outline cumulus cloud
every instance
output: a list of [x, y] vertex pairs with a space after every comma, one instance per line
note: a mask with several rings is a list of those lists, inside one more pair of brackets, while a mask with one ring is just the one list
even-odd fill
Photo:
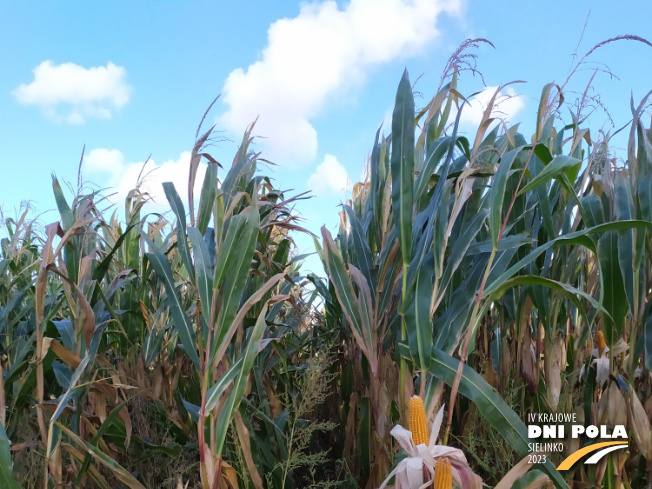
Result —
[[308, 189], [312, 191], [315, 195], [323, 195], [331, 193], [344, 193], [350, 185], [349, 177], [346, 169], [334, 155], [326, 154], [323, 161], [319, 164], [309, 178], [307, 184]]
[[[140, 180], [140, 187], [141, 191], [147, 192], [152, 199], [151, 206], [160, 210], [167, 207], [167, 201], [162, 186], [163, 182], [173, 182], [178, 193], [187, 205], [187, 190], [189, 165], [191, 153], [187, 151], [182, 152], [177, 159], [171, 159], [158, 164], [153, 159], [149, 159], [145, 165], [143, 161], [127, 163], [122, 152], [116, 149], [95, 148], [84, 157], [83, 168], [88, 175], [90, 180], [108, 189], [107, 193], [115, 193], [109, 200], [121, 206], [129, 191], [133, 189]], [[205, 172], [205, 167], [202, 163], [198, 170], [194, 194], [199, 195]]]
[[352, 0], [341, 8], [333, 0], [303, 4], [298, 17], [281, 19], [273, 23], [268, 30], [268, 40], [260, 60], [252, 64], [245, 70], [238, 68], [230, 73], [223, 88], [222, 100], [228, 108], [221, 118], [221, 123], [234, 134], [241, 134], [246, 126], [260, 115], [255, 132], [268, 139], [262, 140], [267, 157], [281, 164], [295, 164], [313, 159], [317, 151], [317, 133], [310, 121], [319, 114], [330, 98], [340, 90], [349, 89], [362, 83], [369, 68], [403, 57], [414, 55], [431, 46], [440, 33], [436, 23], [441, 13], [457, 15], [461, 12], [463, 0]]
[[[512, 87], [507, 87], [497, 96], [492, 113], [493, 116], [503, 120], [507, 123], [514, 121], [515, 117], [525, 106], [525, 97], [516, 93]], [[476, 130], [482, 119], [483, 113], [498, 87], [488, 87], [470, 100], [470, 103], [464, 106], [460, 120], [460, 125], [470, 126]], [[453, 114], [449, 120], [453, 121], [456, 114]]]
[[114, 111], [124, 106], [129, 100], [131, 88], [126, 81], [126, 69], [110, 62], [105, 66], [100, 66], [87, 68], [71, 63], [56, 64], [46, 59], [33, 70], [34, 78], [32, 82], [20, 85], [12, 92], [18, 102], [24, 105], [33, 105], [39, 107], [47, 117], [56, 122], [64, 121], [71, 124], [80, 124], [91, 118], [107, 119], [111, 117]]

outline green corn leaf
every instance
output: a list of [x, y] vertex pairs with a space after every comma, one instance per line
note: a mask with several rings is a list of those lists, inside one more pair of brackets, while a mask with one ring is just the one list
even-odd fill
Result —
[[59, 211], [61, 217], [61, 221], [65, 232], [72, 227], [75, 221], [74, 216], [70, 207], [66, 200], [61, 187], [56, 176], [52, 175], [53, 184], [53, 190], [57, 207]]
[[608, 232], [599, 238], [598, 247], [598, 259], [600, 267], [601, 295], [601, 301], [610, 317], [605, 317], [605, 338], [607, 343], [610, 347], [617, 342], [623, 330], [625, 321], [629, 308], [622, 274], [618, 259], [618, 235], [614, 232]]
[[415, 186], [414, 199], [418, 202], [423, 196], [431, 176], [432, 176], [444, 155], [451, 149], [451, 137], [444, 137], [437, 140], [429, 147], [423, 167], [417, 178]]
[[0, 487], [8, 489], [21, 489], [21, 485], [17, 481], [12, 474], [13, 463], [11, 457], [10, 446], [10, 442], [7, 436], [3, 425], [0, 422]]
[[372, 292], [372, 296], [375, 296], [375, 281], [373, 277], [374, 273], [374, 265], [372, 259], [371, 251], [362, 224], [351, 207], [345, 204], [344, 208], [347, 213], [351, 227], [351, 236], [355, 259], [354, 263], [367, 279]]
[[188, 234], [193, 250], [194, 262], [195, 260], [196, 281], [204, 319], [208, 322], [210, 318], [212, 309], [211, 309], [213, 290], [213, 275], [210, 270], [210, 257], [207, 245], [200, 231], [196, 228], [190, 227], [188, 230]]
[[234, 261], [238, 248], [238, 243], [242, 243], [245, 235], [246, 216], [242, 215], [236, 215], [230, 219], [224, 240], [222, 244], [217, 262], [215, 264], [215, 271], [213, 285], [215, 289], [222, 287], [228, 269], [227, 265]]
[[443, 264], [446, 251], [445, 234], [448, 226], [449, 202], [450, 194], [453, 187], [453, 182], [449, 182], [443, 187], [442, 199], [443, 203], [435, 211], [433, 230], [432, 246], [434, 261], [434, 270], [437, 278], [441, 278], [443, 271]]
[[185, 210], [182, 202], [172, 182], [164, 182], [163, 186], [166, 197], [177, 219], [177, 223], [176, 227], [177, 233], [177, 243], [178, 249], [187, 272], [191, 279], [194, 279], [194, 269], [192, 264], [186, 231], [186, 221]]
[[433, 327], [430, 318], [430, 303], [434, 272], [432, 258], [429, 261], [418, 268], [416, 274], [413, 298], [406, 312], [405, 318], [410, 337], [415, 336], [416, 341], [418, 364], [422, 371], [428, 371], [430, 364], [430, 350], [433, 343]]
[[549, 182], [549, 181], [562, 175], [580, 165], [581, 161], [566, 155], [560, 155], [554, 157], [551, 162], [547, 164], [539, 174], [527, 183], [524, 187], [519, 190], [518, 194], [521, 195]]
[[322, 234], [324, 242], [324, 253], [326, 269], [334, 289], [339, 302], [346, 317], [352, 328], [354, 334], [364, 352], [368, 352], [366, 343], [363, 339], [365, 336], [362, 330], [362, 323], [359, 310], [359, 305], [342, 259], [329, 231], [324, 226], [322, 229]]
[[216, 407], [220, 396], [240, 373], [243, 365], [244, 360], [241, 356], [237, 361], [232, 364], [213, 386], [211, 386], [207, 393], [206, 406], [206, 410], [209, 411]]
[[[537, 113], [537, 121], [536, 134], [537, 140], [543, 140], [542, 134], [544, 133], [543, 128], [546, 123], [548, 119], [553, 119], [548, 113], [548, 109], [547, 105], [549, 101], [550, 94], [553, 88], [557, 88], [560, 91], [559, 87], [553, 83], [547, 83], [542, 89], [539, 105]], [[561, 100], [563, 101], [563, 97]]]
[[205, 234], [208, 227], [215, 200], [217, 193], [217, 181], [218, 165], [216, 164], [209, 163], [206, 169], [204, 180], [201, 191], [197, 223], [197, 228], [202, 234]]
[[494, 280], [488, 281], [484, 292], [483, 297], [487, 297], [494, 290], [520, 270], [535, 260], [543, 253], [550, 248], [565, 245], [580, 245], [586, 247], [597, 255], [597, 248], [595, 243], [590, 236], [593, 234], [598, 234], [610, 231], [615, 231], [634, 228], [644, 228], [652, 226], [651, 222], [636, 220], [629, 221], [619, 221], [606, 223], [596, 226], [564, 235], [548, 242], [541, 246], [536, 248], [500, 275]]
[[483, 208], [478, 211], [471, 219], [462, 230], [461, 234], [449, 245], [451, 251], [449, 256], [445, 263], [445, 267], [442, 275], [441, 284], [442, 288], [447, 287], [453, 276], [467, 254], [471, 245], [476, 239], [489, 213], [488, 210]]
[[218, 349], [233, 321], [241, 302], [242, 296], [254, 255], [260, 224], [257, 202], [254, 200], [247, 214], [234, 216], [231, 220], [215, 269], [215, 278], [213, 282], [213, 288], [222, 287], [222, 304], [217, 322], [217, 336], [213, 346], [213, 353]]
[[599, 196], [593, 194], [580, 198], [580, 204], [583, 209], [582, 215], [586, 222], [586, 227], [592, 227], [605, 223], [605, 218], [602, 203]]
[[252, 141], [251, 132], [253, 129], [253, 123], [243, 135], [243, 139], [233, 164], [223, 181], [221, 189], [223, 195], [224, 207], [228, 209], [239, 191], [244, 191], [245, 184], [251, 177], [255, 170], [255, 163], [252, 156], [249, 152], [249, 146]]
[[[439, 233], [448, 225], [448, 201], [443, 198], [447, 196], [451, 189], [451, 185], [448, 181], [449, 173], [454, 152], [454, 143], [457, 138], [457, 133], [463, 106], [458, 112], [455, 122], [450, 140], [447, 156], [440, 173], [438, 181], [427, 208], [425, 212], [429, 215], [423, 238], [418, 243], [415, 257], [412, 261], [411, 271], [408, 271], [407, 297], [404, 300], [403, 308], [405, 307], [414, 287], [415, 273], [415, 268], [420, 268], [427, 256], [431, 255], [431, 249], [437, 254], [437, 247], [441, 242], [432, 246], [434, 239], [441, 239], [444, 237]], [[418, 228], [418, 224], [414, 223]]]
[[638, 199], [641, 210], [642, 215], [641, 217], [646, 220], [652, 222], [652, 173], [650, 173], [641, 179], [641, 180], [638, 184]]
[[553, 156], [550, 152], [549, 148], [545, 144], [539, 143], [535, 145], [533, 150], [535, 154], [544, 166], [549, 164], [553, 160]]
[[11, 263], [13, 261], [10, 259], [0, 259], [0, 276], [3, 275]]
[[[629, 304], [630, 310], [634, 310], [636, 300], [635, 295], [635, 265], [637, 261], [634, 239], [634, 229], [621, 230], [617, 234], [617, 255], [627, 299]], [[622, 175], [617, 175], [615, 181], [614, 196], [615, 198], [614, 207], [616, 214], [617, 220], [631, 220], [634, 216], [634, 207], [629, 180], [622, 177]]]
[[549, 478], [546, 474], [541, 471], [537, 469], [534, 469], [517, 479], [511, 487], [511, 489], [536, 489], [544, 487]]
[[92, 279], [100, 281], [104, 276], [108, 270], [111, 264], [114, 255], [119, 249], [128, 234], [134, 226], [133, 224], [128, 226], [125, 232], [121, 234], [113, 247], [107, 255], [97, 267], [93, 271], [92, 275]]
[[380, 148], [379, 139], [381, 127], [376, 132], [370, 159], [370, 194], [367, 203], [370, 209], [371, 217], [369, 227], [371, 238], [372, 248], [376, 249], [380, 247], [380, 211], [382, 207], [381, 197], [382, 195], [382, 190], [380, 186]]
[[491, 204], [490, 213], [490, 227], [492, 243], [495, 250], [498, 245], [500, 231], [502, 223], [503, 207], [503, 203], [505, 199], [505, 191], [508, 178], [511, 174], [511, 168], [518, 155], [526, 146], [521, 146], [510, 151], [502, 156], [498, 169], [495, 173], [493, 183], [489, 191]]
[[183, 348], [187, 355], [193, 362], [199, 371], [201, 368], [201, 363], [196, 348], [196, 339], [194, 328], [177, 294], [173, 275], [169, 260], [156, 246], [142, 229], [138, 228], [143, 238], [149, 246], [150, 252], [145, 254], [152, 265], [157, 275], [164, 285], [171, 314], [175, 324], [176, 329], [183, 344]]
[[[548, 189], [546, 185], [541, 185], [536, 190], [539, 204], [537, 208], [541, 213], [545, 230], [550, 240], [554, 237], [554, 227], [552, 213], [553, 210], [548, 193]], [[545, 168], [540, 158], [533, 154], [528, 168], [533, 178], [536, 178]], [[535, 154], [537, 153], [537, 148], [541, 148], [543, 145], [539, 144], [535, 146]], [[545, 151], [549, 152], [547, 147], [543, 147]]]
[[391, 140], [392, 140], [391, 163], [392, 189], [392, 203], [394, 219], [399, 231], [399, 235], [403, 264], [407, 267], [411, 260], [413, 203], [414, 173], [414, 147], [415, 141], [414, 100], [407, 70], [405, 70], [397, 91], [395, 107], [393, 112]]
[[244, 394], [249, 374], [253, 366], [255, 358], [260, 349], [262, 337], [265, 331], [266, 325], [265, 317], [267, 312], [268, 304], [266, 303], [261, 312], [252, 330], [245, 349], [242, 356], [242, 366], [237, 372], [233, 379], [233, 386], [231, 391], [220, 414], [216, 427], [216, 445], [215, 456], [221, 456], [226, 439], [228, 428], [233, 418], [235, 412], [240, 404]]
[[582, 316], [586, 324], [590, 324], [586, 311], [579, 298], [581, 297], [590, 303], [595, 309], [604, 313], [606, 318], [610, 318], [609, 312], [597, 301], [589, 294], [570, 285], [551, 279], [535, 275], [525, 275], [512, 278], [502, 283], [498, 288], [494, 289], [492, 293], [487, 299], [480, 314], [478, 315], [479, 319], [489, 308], [491, 303], [499, 299], [509, 288], [517, 286], [542, 286], [561, 293], [575, 305]]

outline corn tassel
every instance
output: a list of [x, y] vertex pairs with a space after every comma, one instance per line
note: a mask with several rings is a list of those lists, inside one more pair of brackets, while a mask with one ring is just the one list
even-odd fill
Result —
[[438, 458], [435, 467], [433, 485], [433, 489], [452, 489], [452, 470], [450, 462], [448, 458]]
[[596, 343], [598, 351], [598, 358], [602, 357], [602, 354], [606, 346], [606, 342], [602, 331], [598, 331], [596, 335]]
[[423, 444], [428, 445], [429, 443], [429, 436], [426, 417], [425, 408], [422, 399], [418, 396], [413, 396], [410, 400], [408, 405], [409, 417], [409, 425], [415, 445]]

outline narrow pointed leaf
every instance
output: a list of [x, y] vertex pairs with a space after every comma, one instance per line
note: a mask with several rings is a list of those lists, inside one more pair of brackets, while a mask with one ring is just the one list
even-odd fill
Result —
[[240, 373], [243, 365], [244, 360], [241, 356], [237, 361], [233, 363], [212, 387], [207, 391], [206, 410], [210, 411], [216, 407], [220, 396]]
[[202, 307], [203, 317], [208, 323], [211, 313], [211, 306], [213, 290], [213, 275], [210, 269], [210, 257], [207, 245], [200, 231], [196, 228], [190, 227], [188, 230], [188, 235], [193, 249], [194, 263], [196, 274], [196, 282]]
[[5, 431], [4, 426], [0, 422], [0, 487], [8, 489], [21, 489], [21, 485], [17, 481], [12, 474], [13, 463], [11, 458], [10, 443]]
[[407, 266], [411, 260], [414, 174], [414, 147], [415, 141], [414, 100], [408, 74], [406, 69], [398, 87], [392, 121], [392, 140], [391, 163], [392, 189], [392, 205], [395, 222], [399, 229], [399, 235], [403, 264]]
[[186, 232], [186, 218], [183, 204], [172, 182], [164, 182], [163, 185], [164, 191], [168, 201], [177, 219], [177, 246], [183, 262], [189, 276], [194, 280], [194, 271], [190, 254]]
[[569, 170], [580, 165], [581, 161], [566, 155], [557, 156], [539, 173], [523, 187], [519, 190], [519, 195], [527, 192], [547, 183], [554, 178], [556, 178], [563, 174]]
[[108, 455], [103, 452], [98, 448], [75, 434], [62, 424], [57, 422], [56, 424], [61, 431], [65, 434], [81, 448], [88, 452], [94, 459], [109, 469], [110, 469], [113, 475], [124, 484], [131, 489], [146, 489], [133, 475], [120, 465]]
[[511, 173], [512, 166], [518, 155], [525, 147], [521, 146], [503, 155], [497, 170], [494, 176], [493, 183], [490, 189], [490, 200], [491, 204], [490, 217], [490, 228], [493, 248], [497, 248], [502, 221], [503, 209], [503, 203], [505, 199], [505, 192], [507, 181]]
[[370, 247], [360, 221], [351, 207], [345, 204], [344, 208], [347, 213], [351, 227], [351, 235], [355, 258], [355, 263], [357, 267], [364, 275], [367, 279], [372, 291], [372, 295], [375, 295], [375, 280], [373, 279], [374, 269]]
[[157, 275], [164, 285], [171, 314], [175, 324], [175, 327], [183, 344], [183, 349], [195, 365], [197, 369], [201, 369], [201, 363], [196, 348], [195, 332], [192, 324], [177, 293], [170, 263], [166, 256], [158, 250], [156, 246], [142, 229], [138, 228], [141, 234], [149, 246], [150, 252], [146, 254]]
[[266, 326], [265, 318], [268, 306], [266, 303], [252, 330], [247, 344], [242, 356], [242, 366], [234, 377], [232, 389], [217, 422], [216, 431], [216, 445], [215, 456], [221, 456], [226, 439], [227, 432], [235, 411], [236, 411], [243, 397], [245, 390], [248, 377], [254, 363], [255, 358], [260, 349], [260, 345]]
[[[213, 348], [218, 348], [235, 317], [240, 305], [254, 255], [260, 224], [257, 204], [255, 201], [247, 214], [234, 216], [230, 225], [215, 268], [216, 278], [213, 283], [213, 288], [222, 287], [222, 303], [217, 324], [217, 337]], [[238, 220], [235, 228], [233, 220]]]
[[617, 342], [623, 330], [626, 316], [629, 310], [625, 287], [618, 259], [618, 238], [616, 232], [606, 232], [598, 241], [598, 260], [600, 265], [601, 297], [604, 308], [609, 312], [610, 318], [605, 318], [605, 330], [607, 343], [610, 347]]
[[205, 234], [208, 227], [215, 200], [217, 193], [217, 174], [218, 166], [217, 164], [209, 163], [206, 169], [200, 197], [197, 224], [197, 229], [203, 234]]

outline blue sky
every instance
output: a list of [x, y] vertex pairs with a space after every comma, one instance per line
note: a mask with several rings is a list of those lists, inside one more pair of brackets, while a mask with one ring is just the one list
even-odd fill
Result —
[[[84, 180], [119, 192], [116, 201], [134, 184], [143, 163], [151, 155], [148, 169], [156, 168], [145, 184], [161, 204], [166, 204], [159, 183], [172, 179], [182, 194], [187, 182], [186, 161], [203, 111], [217, 94], [222, 94], [206, 122], [216, 124], [225, 140], [210, 149], [215, 158], [229, 166], [245, 128], [258, 115], [256, 148], [279, 165], [270, 171], [278, 187], [312, 191], [319, 197], [300, 205], [306, 227], [317, 233], [322, 224], [336, 231], [338, 205], [348, 197], [351, 184], [359, 181], [379, 123], [389, 120], [398, 79], [407, 66], [412, 82], [420, 76], [416, 89], [424, 95], [415, 101], [424, 106], [437, 88], [448, 57], [464, 39], [483, 37], [495, 44], [477, 49], [477, 67], [483, 74], [487, 87], [495, 87], [513, 80], [528, 82], [513, 86], [512, 97], [500, 106], [504, 115], [513, 122], [522, 122], [522, 131], [529, 139], [542, 86], [551, 81], [564, 82], [575, 59], [575, 51], [582, 56], [596, 43], [626, 33], [652, 38], [650, 1], [613, 2], [536, 2], [483, 0], [351, 0], [346, 2], [296, 1], [17, 2], [0, 0], [0, 204], [6, 216], [14, 216], [22, 201], [30, 201], [42, 224], [58, 219], [51, 189], [51, 173], [75, 185], [83, 145], [87, 149], [83, 165]], [[567, 100], [574, 100], [596, 68], [606, 66], [619, 78], [600, 72], [593, 83], [617, 128], [630, 121], [629, 100], [632, 92], [636, 103], [652, 88], [652, 47], [624, 40], [598, 49], [568, 86]], [[465, 95], [486, 90], [464, 116], [464, 130], [471, 132], [487, 97], [496, 88], [486, 88], [480, 77], [462, 74], [461, 90]], [[600, 109], [592, 115], [591, 128], [612, 128], [606, 116]], [[301, 252], [310, 251], [311, 240], [300, 239]], [[578, 46], [585, 22], [589, 18], [581, 44]]]

